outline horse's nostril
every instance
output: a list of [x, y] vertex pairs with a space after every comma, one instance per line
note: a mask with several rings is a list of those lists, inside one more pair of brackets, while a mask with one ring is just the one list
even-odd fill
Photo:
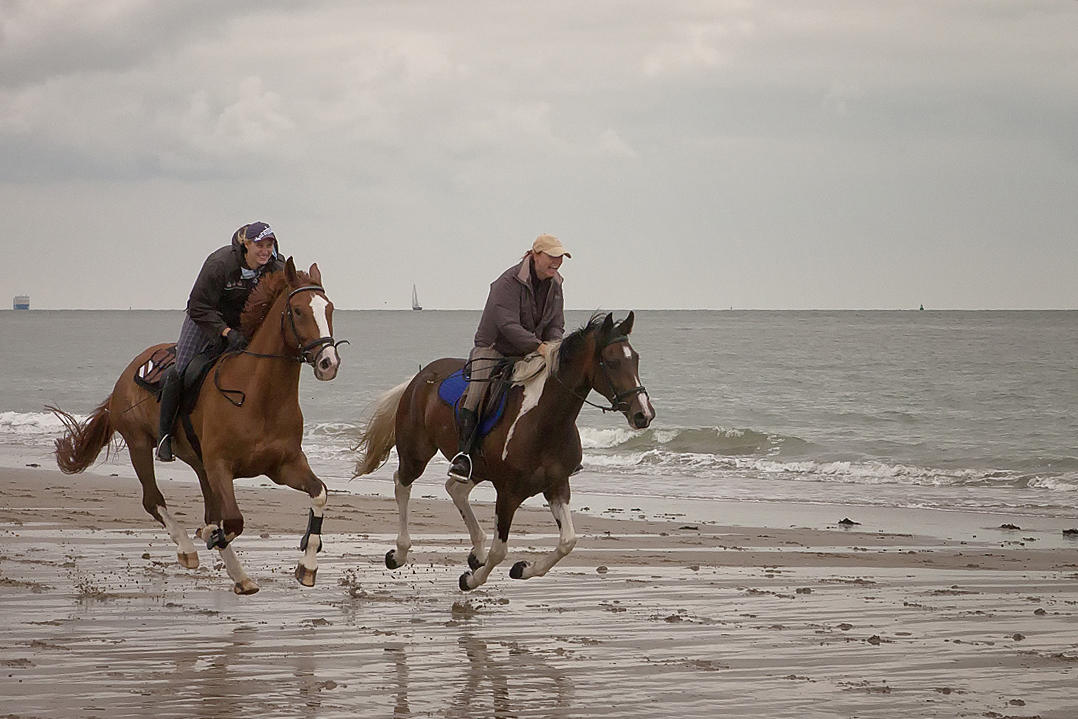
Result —
[[331, 364], [330, 360], [328, 358], [324, 358], [321, 362], [320, 365], [323, 370], [328, 370]]

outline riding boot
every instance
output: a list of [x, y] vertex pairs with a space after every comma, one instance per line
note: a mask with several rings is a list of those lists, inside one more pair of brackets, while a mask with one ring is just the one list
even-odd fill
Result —
[[475, 410], [461, 409], [458, 428], [458, 452], [453, 458], [448, 474], [451, 477], [459, 481], [466, 482], [470, 481], [472, 472], [472, 462], [471, 453], [473, 449], [477, 432], [478, 419]]
[[160, 440], [155, 455], [160, 462], [173, 462], [175, 458], [172, 451], [172, 429], [178, 413], [182, 386], [182, 379], [173, 367], [167, 370], [163, 379], [160, 400], [160, 413], [159, 424]]

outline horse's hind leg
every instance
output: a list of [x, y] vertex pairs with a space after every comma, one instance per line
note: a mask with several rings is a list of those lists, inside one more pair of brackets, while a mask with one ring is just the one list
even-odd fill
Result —
[[510, 569], [510, 576], [515, 579], [525, 579], [537, 576], [543, 576], [557, 563], [570, 553], [576, 544], [576, 536], [569, 508], [569, 487], [567, 479], [563, 484], [551, 491], [544, 493], [551, 511], [559, 528], [559, 542], [554, 551], [533, 562], [519, 561]]
[[468, 530], [472, 544], [472, 549], [468, 558], [469, 567], [474, 570], [486, 563], [488, 551], [486, 545], [487, 537], [480, 525], [469, 502], [470, 493], [479, 482], [473, 481], [463, 482], [451, 476], [446, 482], [445, 487], [458, 510]]
[[394, 549], [388, 551], [385, 558], [387, 568], [396, 569], [406, 564], [411, 546], [411, 538], [408, 530], [409, 516], [408, 508], [412, 484], [423, 472], [426, 466], [437, 450], [433, 445], [425, 442], [417, 443], [398, 433], [397, 439], [398, 461], [398, 468], [394, 473], [394, 495], [398, 505], [399, 527]]
[[408, 507], [410, 499], [411, 483], [404, 485], [400, 479], [400, 468], [394, 472], [394, 495], [398, 506], [399, 526], [394, 549], [390, 549], [385, 556], [385, 563], [388, 569], [398, 569], [408, 562], [408, 555], [412, 544], [408, 529], [409, 517]]
[[166, 502], [157, 485], [154, 470], [152, 441], [148, 442], [133, 441], [127, 440], [129, 456], [143, 489], [142, 505], [150, 515], [163, 525], [177, 546], [177, 555], [180, 565], [192, 570], [199, 566], [199, 558], [195, 547], [184, 528], [167, 509]]

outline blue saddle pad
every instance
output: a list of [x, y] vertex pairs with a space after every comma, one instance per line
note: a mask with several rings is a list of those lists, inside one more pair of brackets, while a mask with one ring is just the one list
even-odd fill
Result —
[[[462, 370], [458, 370], [442, 381], [438, 391], [439, 398], [454, 407], [454, 415], [459, 425], [460, 400], [468, 383], [462, 376]], [[479, 436], [485, 436], [496, 426], [504, 413], [506, 404], [507, 392], [503, 392], [498, 400], [496, 408], [483, 417], [479, 427]]]

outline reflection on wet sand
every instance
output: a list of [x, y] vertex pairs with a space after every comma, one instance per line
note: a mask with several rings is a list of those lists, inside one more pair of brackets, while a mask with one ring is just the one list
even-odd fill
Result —
[[605, 572], [568, 566], [542, 581], [499, 580], [467, 596], [455, 589], [461, 566], [433, 562], [387, 572], [381, 558], [388, 535], [335, 535], [335, 555], [321, 569], [328, 581], [313, 589], [301, 588], [280, 567], [296, 538], [258, 539], [244, 549], [244, 561], [266, 579], [255, 597], [236, 597], [221, 581], [223, 568], [182, 569], [163, 539], [145, 551], [148, 533], [0, 526], [0, 716], [22, 719], [178, 718], [347, 717], [570, 717], [594, 715], [655, 719], [691, 716], [758, 717], [764, 701], [769, 719], [858, 716], [867, 718], [963, 716], [1078, 716], [1072, 681], [1078, 658], [1073, 632], [1076, 602], [1074, 573], [964, 569], [809, 567], [684, 566], [675, 560], [646, 565], [619, 564], [604, 553]]

